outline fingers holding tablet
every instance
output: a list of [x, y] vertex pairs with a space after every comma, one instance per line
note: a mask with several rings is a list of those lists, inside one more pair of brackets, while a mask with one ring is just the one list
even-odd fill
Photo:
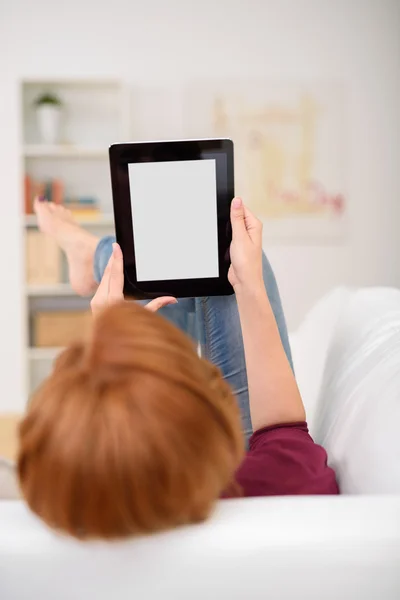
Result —
[[[108, 306], [124, 300], [124, 296], [123, 292], [124, 286], [124, 278], [123, 255], [120, 247], [117, 243], [113, 243], [113, 252], [109, 260], [102, 279], [96, 293], [91, 302], [91, 308], [94, 315], [96, 315]], [[145, 307], [148, 311], [155, 312], [165, 306], [178, 303], [176, 298], [169, 296], [167, 297], [159, 297], [149, 302]]]
[[160, 297], [154, 299], [148, 303], [145, 307], [148, 311], [155, 312], [161, 308], [166, 306], [168, 305], [175, 304], [179, 303], [177, 299], [173, 297]]
[[231, 265], [228, 273], [229, 281], [235, 290], [240, 284], [253, 287], [262, 283], [262, 224], [244, 204], [240, 198], [233, 198], [231, 205], [232, 239], [230, 250]]
[[114, 304], [120, 301], [124, 300], [123, 287], [124, 289], [124, 277], [123, 256], [119, 246], [116, 242], [113, 246], [113, 252], [109, 260], [98, 288], [91, 302], [91, 308], [93, 315], [97, 314], [109, 305]]

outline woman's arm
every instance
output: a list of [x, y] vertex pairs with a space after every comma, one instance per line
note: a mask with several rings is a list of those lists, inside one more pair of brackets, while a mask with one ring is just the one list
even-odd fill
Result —
[[263, 286], [258, 287], [245, 287], [237, 291], [237, 298], [244, 345], [249, 391], [251, 417], [254, 430], [279, 423], [305, 421], [305, 411], [293, 373], [288, 361], [282, 345], [279, 333], [269, 301]]
[[237, 299], [243, 338], [249, 391], [251, 417], [254, 431], [261, 428], [282, 423], [300, 422], [305, 420], [305, 411], [297, 385], [282, 345], [279, 333], [265, 289], [262, 277], [262, 225], [242, 203], [239, 199], [234, 199], [231, 210], [232, 232], [231, 258], [232, 264], [229, 278], [235, 290]]

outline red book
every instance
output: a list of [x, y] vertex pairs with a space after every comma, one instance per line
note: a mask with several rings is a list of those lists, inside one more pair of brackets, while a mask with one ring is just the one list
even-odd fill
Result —
[[32, 201], [32, 187], [33, 187], [32, 183], [33, 183], [29, 175], [25, 175], [24, 180], [24, 208], [25, 214], [32, 214], [33, 210]]
[[63, 204], [64, 189], [63, 181], [55, 179], [52, 183], [52, 201], [56, 204]]

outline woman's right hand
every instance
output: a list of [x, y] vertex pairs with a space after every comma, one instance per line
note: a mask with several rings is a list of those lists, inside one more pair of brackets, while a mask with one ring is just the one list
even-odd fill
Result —
[[240, 198], [234, 198], [231, 204], [231, 208], [232, 240], [230, 249], [231, 265], [228, 274], [228, 278], [236, 293], [242, 289], [257, 289], [263, 285], [262, 264], [262, 224], [243, 203]]
[[[110, 305], [124, 301], [124, 295], [123, 291], [124, 285], [124, 276], [123, 255], [120, 247], [117, 243], [113, 243], [113, 251], [106, 268], [96, 293], [91, 302], [91, 309], [94, 317]], [[149, 302], [145, 307], [148, 311], [155, 312], [161, 308], [170, 304], [176, 304], [177, 300], [173, 297], [158, 297]]]

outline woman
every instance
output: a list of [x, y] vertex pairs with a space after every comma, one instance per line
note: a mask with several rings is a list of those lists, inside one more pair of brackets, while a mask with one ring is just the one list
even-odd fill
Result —
[[[313, 442], [307, 431], [304, 409], [265, 288], [267, 263], [262, 255], [262, 225], [238, 199], [233, 199], [231, 211], [232, 233], [230, 280], [236, 294], [231, 297], [195, 299], [195, 312], [204, 329], [204, 356], [215, 364], [198, 357], [196, 347], [181, 331], [152, 311], [165, 305], [165, 310], [186, 304], [169, 298], [158, 299], [143, 307], [123, 301], [123, 264], [121, 251], [116, 243], [92, 303], [95, 319], [89, 338], [65, 350], [48, 380], [35, 395], [20, 429], [19, 476], [22, 490], [30, 508], [52, 526], [81, 538], [113, 538], [153, 532], [206, 519], [219, 497], [291, 494], [338, 494], [335, 475], [327, 465], [326, 452]], [[65, 216], [66, 224], [60, 223], [59, 209], [37, 203], [36, 208], [41, 229], [53, 235], [67, 253], [72, 284], [82, 292], [94, 291], [96, 283], [88, 275], [94, 259], [98, 268], [103, 245], [90, 240]], [[244, 438], [241, 429], [238, 405], [245, 434], [250, 435], [249, 450], [244, 457]], [[231, 383], [238, 399], [237, 403], [227, 382]], [[280, 327], [285, 345], [288, 338]]]

